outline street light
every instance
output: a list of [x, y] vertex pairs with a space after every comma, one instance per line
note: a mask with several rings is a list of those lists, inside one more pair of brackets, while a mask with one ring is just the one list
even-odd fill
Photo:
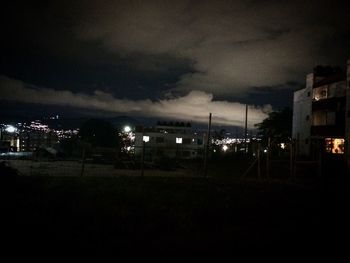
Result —
[[[8, 149], [11, 149], [15, 146], [15, 140], [16, 135], [11, 135], [16, 132], [17, 132], [17, 128], [11, 125], [6, 125], [5, 128], [2, 124], [0, 127], [0, 138], [1, 144], [4, 138], [4, 133], [11, 134], [7, 139], [10, 143], [10, 147], [12, 147]], [[19, 138], [17, 138], [17, 142], [16, 145], [18, 149], [19, 143]]]
[[179, 149], [179, 144], [182, 144], [183, 140], [180, 136], [180, 138], [178, 137], [176, 137], [176, 155], [178, 158], [179, 152], [178, 147]]
[[13, 133], [17, 131], [17, 130], [14, 126], [10, 125], [5, 125], [7, 126], [1, 125], [0, 126], [0, 138], [1, 142], [3, 140], [4, 132], [9, 133]]
[[131, 127], [129, 126], [125, 126], [124, 128], [124, 132], [129, 133], [131, 131]]
[[17, 129], [13, 126], [11, 125], [7, 125], [5, 129], [5, 131], [9, 133], [13, 133], [16, 132]]

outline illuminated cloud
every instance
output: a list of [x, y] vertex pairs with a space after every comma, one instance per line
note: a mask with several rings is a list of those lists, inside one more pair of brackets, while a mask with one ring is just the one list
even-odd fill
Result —
[[[187, 59], [192, 62], [193, 72], [182, 74], [174, 89], [186, 92], [193, 90], [202, 90], [218, 95], [245, 96], [250, 90], [261, 86], [280, 87], [290, 81], [303, 82], [305, 74], [309, 72], [316, 62], [331, 63], [335, 56], [334, 49], [324, 52], [324, 44], [331, 39], [336, 31], [347, 30], [341, 6], [330, 1], [249, 1], [190, 1], [186, 0], [172, 1], [160, 1], [109, 1], [106, 5], [94, 4], [87, 5], [83, 10], [84, 22], [76, 26], [76, 33], [82, 39], [88, 41], [97, 41], [106, 49], [126, 57], [132, 54], [146, 54], [157, 57], [161, 60], [163, 55]], [[139, 60], [144, 69], [148, 65], [154, 69], [154, 64]], [[325, 18], [331, 13], [338, 14], [332, 21]]]
[[[245, 105], [240, 103], [214, 100], [213, 95], [202, 91], [191, 91], [185, 96], [168, 99], [162, 99], [154, 101], [150, 100], [138, 100], [120, 99], [116, 98], [110, 94], [97, 90], [92, 94], [76, 93], [66, 90], [56, 90], [33, 86], [25, 83], [19, 80], [12, 79], [5, 76], [0, 76], [0, 99], [4, 99], [14, 101], [50, 105], [72, 106], [73, 107], [99, 110], [127, 114], [135, 116], [166, 118], [191, 121], [201, 123], [207, 122], [209, 112], [213, 113], [213, 123], [218, 124], [243, 126], [245, 118]], [[250, 105], [249, 107], [248, 124], [250, 128], [267, 117], [267, 113], [271, 110], [271, 106], [257, 107]]]

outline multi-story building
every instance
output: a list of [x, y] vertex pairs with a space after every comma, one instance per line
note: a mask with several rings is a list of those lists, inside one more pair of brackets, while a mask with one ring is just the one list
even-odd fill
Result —
[[30, 152], [35, 151], [40, 148], [53, 147], [58, 141], [56, 134], [51, 131], [50, 132], [36, 131], [22, 131], [19, 135], [19, 151]]
[[294, 91], [293, 120], [293, 130], [292, 135], [296, 142], [298, 154], [301, 155], [314, 157], [321, 152], [341, 156], [347, 156], [350, 152], [349, 146], [350, 132], [350, 59], [347, 64], [347, 73], [337, 68], [326, 67], [318, 66], [314, 68], [314, 72], [307, 75], [306, 80], [306, 87], [300, 90]]
[[143, 150], [143, 142], [145, 142], [145, 160], [152, 161], [163, 157], [185, 159], [194, 159], [203, 156], [204, 150], [203, 136], [193, 132], [190, 123], [168, 122], [159, 122], [155, 127], [145, 128], [140, 127], [136, 129], [135, 136], [135, 154], [136, 158], [140, 158]]

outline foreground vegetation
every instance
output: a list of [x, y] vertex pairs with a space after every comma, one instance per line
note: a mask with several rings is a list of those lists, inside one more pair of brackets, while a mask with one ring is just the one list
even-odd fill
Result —
[[2, 199], [4, 215], [14, 215], [11, 225], [9, 236], [15, 237], [14, 247], [23, 249], [31, 246], [42, 249], [82, 249], [97, 252], [113, 250], [122, 252], [138, 250], [179, 251], [191, 251], [211, 249], [233, 249], [255, 247], [263, 248], [276, 247], [286, 248], [291, 245], [298, 247], [317, 247], [337, 244], [341, 244], [342, 231], [346, 221], [345, 207], [347, 180], [343, 178], [337, 183], [331, 180], [316, 182], [307, 186], [298, 184], [245, 182], [220, 179], [188, 178], [134, 177], [29, 177], [12, 175], [3, 173], [1, 177], [1, 193], [6, 197]]

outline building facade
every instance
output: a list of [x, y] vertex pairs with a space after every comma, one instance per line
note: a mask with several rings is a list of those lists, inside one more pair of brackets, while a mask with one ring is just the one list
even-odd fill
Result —
[[294, 92], [293, 109], [293, 127], [292, 136], [296, 143], [297, 153], [304, 156], [313, 157], [317, 156], [320, 152], [342, 156], [347, 156], [350, 151], [349, 145], [350, 133], [350, 59], [347, 64], [347, 68], [346, 72], [336, 68], [318, 66], [314, 68], [314, 72], [307, 75], [305, 88]]
[[153, 161], [165, 157], [169, 158], [192, 159], [202, 157], [204, 153], [204, 140], [203, 136], [193, 132], [191, 125], [188, 123], [173, 123], [159, 122], [155, 127], [145, 128], [137, 128], [135, 134], [135, 157], [140, 159], [144, 150], [144, 152], [146, 161]]

